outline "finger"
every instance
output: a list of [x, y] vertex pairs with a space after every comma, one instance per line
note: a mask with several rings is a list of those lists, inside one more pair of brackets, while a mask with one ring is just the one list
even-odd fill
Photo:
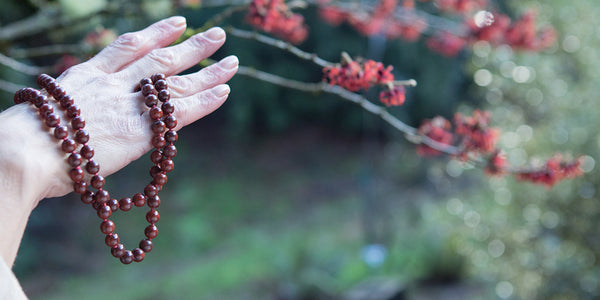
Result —
[[193, 36], [181, 43], [177, 45], [165, 48], [154, 49], [145, 56], [115, 74], [119, 78], [121, 78], [131, 85], [137, 82], [140, 78], [149, 76], [155, 73], [162, 73], [168, 76], [178, 73], [193, 66], [202, 60], [213, 54], [218, 48], [222, 46], [225, 40], [225, 32], [220, 28], [213, 28], [205, 32]]
[[175, 16], [170, 18], [159, 21], [140, 31], [127, 33], [123, 34], [94, 57], [87, 62], [100, 70], [107, 73], [112, 73], [120, 70], [124, 67], [142, 57], [154, 49], [164, 47], [174, 42], [184, 31], [186, 27], [186, 22], [185, 18], [179, 16]]
[[221, 84], [212, 88], [188, 97], [175, 99], [172, 100], [175, 107], [175, 111], [174, 114], [178, 121], [177, 129], [178, 129], [191, 123], [209, 114], [221, 106], [227, 98], [230, 92], [229, 86], [225, 84]]
[[177, 98], [186, 97], [193, 95], [204, 90], [209, 89], [219, 84], [223, 84], [232, 78], [237, 71], [239, 62], [237, 57], [232, 55], [225, 58], [217, 63], [211, 65], [195, 73], [182, 76], [172, 76], [167, 78], [167, 82], [172, 96]]

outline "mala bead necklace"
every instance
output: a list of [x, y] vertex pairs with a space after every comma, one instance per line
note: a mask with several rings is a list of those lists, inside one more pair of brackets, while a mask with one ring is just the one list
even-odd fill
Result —
[[[143, 193], [136, 193], [131, 198], [127, 197], [119, 200], [110, 197], [110, 193], [104, 188], [105, 180], [99, 173], [100, 166], [94, 159], [94, 149], [87, 144], [90, 138], [85, 128], [85, 121], [80, 114], [80, 109], [73, 100], [57, 83], [55, 79], [42, 73], [37, 79], [38, 85], [47, 91], [48, 95], [52, 96], [69, 120], [71, 131], [67, 125], [62, 123], [59, 115], [55, 113], [52, 105], [48, 103], [48, 98], [38, 90], [31, 88], [25, 88], [15, 92], [14, 103], [29, 102], [36, 107], [43, 123], [52, 129], [54, 137], [60, 141], [61, 150], [68, 155], [66, 162], [70, 167], [69, 176], [73, 182], [73, 191], [80, 195], [81, 202], [90, 204], [102, 221], [99, 228], [105, 236], [105, 244], [111, 248], [111, 254], [125, 264], [142, 261], [146, 253], [151, 251], [153, 246], [152, 239], [156, 238], [158, 231], [156, 224], [160, 217], [157, 209], [160, 204], [159, 192], [167, 181], [167, 174], [174, 169], [173, 157], [178, 153], [173, 143], [179, 138], [175, 129], [177, 121], [173, 114], [174, 106], [171, 100], [164, 74], [157, 74], [141, 80], [138, 88], [144, 97], [145, 104], [150, 108], [149, 115], [152, 121], [151, 128], [153, 135], [151, 143], [155, 149], [150, 155], [153, 165], [150, 169], [151, 182], [145, 186]], [[125, 212], [131, 210], [133, 206], [142, 207], [146, 205], [150, 208], [146, 215], [146, 219], [149, 224], [144, 231], [146, 238], [140, 241], [139, 247], [132, 250], [126, 250], [115, 230], [115, 224], [109, 218], [113, 212], [120, 210]], [[85, 173], [90, 175], [89, 182], [85, 180]]]

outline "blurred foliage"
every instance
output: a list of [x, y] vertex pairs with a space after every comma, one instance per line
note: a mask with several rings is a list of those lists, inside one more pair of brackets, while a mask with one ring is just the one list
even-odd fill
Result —
[[[354, 56], [366, 56], [393, 65], [396, 78], [415, 78], [420, 86], [409, 91], [407, 104], [391, 112], [415, 126], [422, 118], [485, 107], [493, 112], [493, 124], [503, 129], [502, 142], [512, 164], [521, 165], [531, 158], [550, 156], [555, 150], [586, 154], [586, 177], [561, 184], [550, 190], [505, 179], [485, 179], [478, 170], [447, 159], [421, 161], [399, 134], [357, 107], [332, 97], [300, 93], [238, 76], [231, 81], [231, 98], [222, 109], [183, 131], [176, 164], [175, 180], [166, 187], [164, 199], [173, 199], [161, 206], [160, 232], [156, 245], [145, 263], [125, 268], [109, 256], [96, 229], [97, 223], [91, 212], [74, 198], [44, 201], [33, 214], [14, 269], [33, 299], [101, 299], [118, 294], [117, 299], [340, 299], [363, 281], [391, 277], [412, 292], [441, 282], [459, 286], [474, 282], [479, 288], [468, 299], [597, 299], [600, 295], [598, 216], [600, 209], [596, 193], [600, 184], [595, 163], [599, 145], [598, 118], [600, 25], [596, 17], [600, 12], [594, 0], [496, 1], [513, 16], [529, 5], [537, 8], [540, 17], [559, 30], [559, 44], [543, 53], [515, 53], [505, 46], [494, 49], [482, 42], [456, 59], [447, 59], [429, 51], [423, 44], [362, 38], [347, 26], [333, 28], [318, 20], [315, 9], [303, 11], [311, 28], [309, 40], [300, 46], [334, 62], [343, 50]], [[0, 14], [1, 26], [20, 20], [38, 21], [59, 20], [64, 23], [8, 42], [0, 42], [0, 52], [46, 45], [79, 44], [85, 35], [99, 27], [115, 29], [119, 33], [139, 29], [160, 18], [176, 13], [186, 16], [190, 27], [198, 27], [221, 9], [176, 9], [168, 0], [14, 1], [6, 1]], [[231, 37], [215, 58], [236, 54], [244, 65], [305, 81], [320, 81], [320, 71], [284, 52]], [[141, 185], [135, 174], [147, 172], [143, 159], [107, 180], [113, 189], [124, 192]], [[135, 241], [144, 216], [115, 219], [125, 239]], [[0, 79], [33, 87], [33, 78], [0, 66]], [[382, 265], [369, 264], [364, 252], [374, 245], [384, 245]], [[49, 66], [61, 58], [60, 54], [18, 60], [32, 65]], [[0, 91], [0, 108], [9, 107], [13, 95]], [[233, 25], [244, 27], [241, 15], [230, 20]], [[92, 53], [84, 48], [79, 57], [83, 60]]]

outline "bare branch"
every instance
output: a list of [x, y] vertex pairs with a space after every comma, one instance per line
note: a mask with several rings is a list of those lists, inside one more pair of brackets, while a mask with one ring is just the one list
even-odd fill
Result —
[[378, 116], [392, 126], [406, 135], [408, 141], [418, 144], [422, 143], [437, 150], [451, 155], [455, 155], [459, 153], [459, 149], [456, 147], [440, 143], [426, 136], [418, 134], [416, 128], [412, 127], [401, 121], [387, 111], [385, 107], [374, 104], [363, 96], [349, 91], [337, 86], [327, 84], [323, 82], [315, 83], [309, 83], [297, 81], [244, 66], [239, 66], [238, 74], [256, 79], [284, 87], [311, 93], [317, 93], [322, 92], [337, 95], [343, 99], [357, 104], [367, 111]]
[[0, 64], [4, 65], [11, 68], [16, 71], [29, 75], [36, 75], [42, 73], [47, 69], [43, 68], [34, 66], [30, 66], [22, 63], [2, 54], [0, 54]]
[[24, 87], [25, 86], [20, 85], [10, 82], [0, 79], [0, 89], [9, 93], [14, 93], [18, 90]]
[[335, 64], [322, 59], [315, 54], [306, 52], [296, 47], [289, 43], [276, 39], [254, 32], [239, 29], [231, 27], [226, 29], [228, 33], [232, 35], [237, 37], [246, 39], [255, 40], [264, 44], [278, 48], [289, 52], [304, 60], [310, 61], [322, 67], [330, 66]]

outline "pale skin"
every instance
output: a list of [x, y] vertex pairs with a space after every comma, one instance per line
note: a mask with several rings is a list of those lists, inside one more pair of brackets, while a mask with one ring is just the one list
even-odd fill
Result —
[[[157, 73], [165, 73], [171, 94], [171, 100], [175, 105], [175, 115], [178, 121], [177, 129], [196, 121], [220, 107], [228, 96], [230, 89], [225, 83], [236, 73], [238, 64], [237, 56], [230, 56], [195, 73], [181, 76], [176, 75], [213, 54], [225, 41], [225, 32], [218, 27], [198, 34], [175, 46], [170, 46], [186, 29], [185, 19], [181, 17], [172, 17], [156, 23], [141, 31], [124, 34], [87, 62], [74, 66], [57, 78], [57, 82], [71, 95], [81, 110], [90, 138], [89, 145], [95, 149], [94, 159], [101, 165], [100, 174], [105, 177], [119, 170], [152, 149], [151, 141], [150, 119], [139, 92], [134, 92], [134, 88], [141, 78]], [[35, 109], [25, 102], [12, 107], [0, 113], [0, 232], [0, 254], [9, 267], [13, 264], [30, 214], [43, 198], [62, 196], [72, 192], [72, 182], [68, 175], [69, 168], [59, 144], [39, 118]]]

